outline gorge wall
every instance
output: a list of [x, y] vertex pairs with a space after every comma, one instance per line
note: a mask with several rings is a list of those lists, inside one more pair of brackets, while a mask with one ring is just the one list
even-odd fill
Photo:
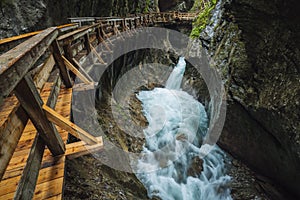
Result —
[[217, 68], [221, 71], [227, 90], [227, 114], [225, 126], [219, 142], [220, 146], [258, 172], [271, 178], [296, 195], [300, 196], [299, 186], [300, 182], [300, 103], [300, 57], [299, 44], [300, 36], [299, 16], [297, 13], [300, 9], [300, 1], [292, 0], [287, 1], [281, 0], [264, 1], [258, 0], [224, 0], [219, 2], [207, 27], [200, 35], [203, 46], [207, 48]]
[[47, 28], [48, 27], [56, 25], [60, 25], [68, 22], [67, 17], [74, 17], [97, 16], [125, 16], [125, 15], [138, 13], [156, 11], [158, 2], [157, 0], [108, 0], [110, 1], [102, 0], [87, 0], [83, 1], [77, 0], [68, 0], [64, 1], [56, 0], [43, 0], [39, 1], [33, 0], [0, 0], [0, 16], [1, 20], [0, 27], [0, 38], [8, 37]]

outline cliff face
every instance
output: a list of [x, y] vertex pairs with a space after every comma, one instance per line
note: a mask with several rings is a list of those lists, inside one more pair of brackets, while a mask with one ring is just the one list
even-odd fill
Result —
[[161, 12], [169, 11], [170, 10], [174, 10], [187, 11], [191, 9], [194, 3], [194, 0], [159, 0], [158, 3], [159, 8]]
[[67, 17], [96, 16], [124, 16], [128, 14], [155, 11], [158, 3], [157, 0], [108, 0], [110, 1], [102, 0], [87, 0], [83, 1], [77, 0], [68, 0], [64, 1], [56, 0], [43, 0], [39, 1], [35, 0], [0, 0], [0, 14], [1, 18], [0, 29], [0, 38], [10, 37], [11, 36], [42, 29], [55, 25], [59, 25], [64, 23], [68, 23]]
[[203, 45], [208, 49], [218, 68], [222, 73], [228, 94], [227, 119], [219, 144], [230, 153], [247, 163], [253, 169], [273, 179], [296, 195], [300, 196], [299, 186], [300, 182], [300, 89], [300, 53], [299, 49], [300, 37], [299, 15], [296, 14], [300, 9], [299, 1], [293, 0], [288, 1], [280, 0], [265, 1], [257, 0], [250, 1], [246, 0], [224, 0], [218, 4], [209, 26], [200, 35]]

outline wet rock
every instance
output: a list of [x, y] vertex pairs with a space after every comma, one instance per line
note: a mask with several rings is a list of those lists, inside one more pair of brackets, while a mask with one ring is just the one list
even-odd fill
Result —
[[300, 139], [300, 111], [298, 103], [300, 99], [300, 86], [299, 63], [300, 59], [299, 48], [299, 36], [300, 28], [298, 23], [299, 19], [296, 10], [300, 8], [299, 1], [270, 1], [266, 2], [258, 0], [253, 1], [239, 0], [235, 1], [223, 0], [215, 13], [220, 16], [212, 22], [212, 27], [208, 28], [201, 34], [205, 44], [211, 56], [222, 75], [227, 92], [227, 116], [224, 128], [219, 143], [221, 147], [243, 161], [253, 169], [270, 178], [295, 195], [300, 196], [298, 185], [300, 185]]
[[127, 199], [149, 199], [146, 194], [147, 193], [143, 186], [136, 178], [134, 174], [122, 172], [113, 169], [104, 165], [97, 159], [89, 155], [78, 158], [70, 160], [67, 160], [66, 167], [67, 167], [64, 194], [64, 199]]
[[146, 6], [149, 13], [156, 10], [156, 6], [154, 1], [147, 1], [147, 3], [142, 0], [112, 0], [108, 1], [104, 0], [87, 0], [83, 1], [77, 0], [64, 1], [56, 0], [43, 0], [39, 1], [35, 0], [0, 0], [0, 15], [1, 19], [0, 28], [0, 38], [3, 38], [43, 29], [53, 26], [69, 23], [68, 18], [72, 17], [107, 16], [125, 16], [129, 14], [141, 13], [146, 11]]
[[203, 170], [203, 160], [198, 157], [194, 157], [196, 158], [193, 158], [192, 163], [191, 163], [187, 172], [188, 176], [196, 177], [200, 177], [199, 176]]

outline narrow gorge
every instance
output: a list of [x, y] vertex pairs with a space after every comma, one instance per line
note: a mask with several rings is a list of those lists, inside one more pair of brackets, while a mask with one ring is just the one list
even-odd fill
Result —
[[[89, 46], [91, 53], [78, 60], [79, 66], [88, 72], [87, 76], [95, 81], [95, 90], [84, 89], [77, 91], [73, 88], [71, 120], [76, 124], [88, 132], [93, 132], [95, 137], [103, 137], [104, 149], [71, 159], [66, 159], [63, 199], [88, 199], [219, 200], [242, 199], [295, 200], [300, 198], [300, 20], [300, 1], [296, 0], [145, 0], [89, 0], [85, 1], [71, 0], [64, 1], [32, 0], [0, 0], [0, 40], [6, 38], [55, 26], [69, 23], [68, 18], [75, 17], [134, 17], [144, 13], [198, 13], [192, 22], [182, 22], [178, 19], [168, 22], [164, 21], [151, 25], [119, 33], [118, 29], [113, 31], [115, 36], [107, 37], [96, 48]], [[68, 143], [78, 142], [78, 138], [69, 134]], [[211, 133], [220, 129], [220, 135]], [[77, 77], [73, 83], [81, 84]], [[101, 63], [91, 65], [96, 59]], [[84, 104], [77, 103], [78, 97]], [[0, 45], [0, 53], [4, 49]], [[220, 86], [216, 83], [220, 78]]]

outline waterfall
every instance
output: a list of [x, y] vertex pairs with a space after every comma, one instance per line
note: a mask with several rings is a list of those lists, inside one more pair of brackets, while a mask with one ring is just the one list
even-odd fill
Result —
[[182, 82], [183, 77], [185, 70], [186, 64], [184, 58], [185, 57], [180, 57], [177, 65], [172, 72], [167, 81], [166, 84], [165, 88], [175, 90], [179, 90]]
[[137, 176], [147, 189], [149, 198], [158, 197], [164, 200], [202, 200], [231, 199], [229, 186], [230, 178], [226, 173], [224, 164], [225, 154], [216, 144], [213, 149], [202, 161], [199, 157], [200, 149], [203, 137], [206, 135], [208, 127], [208, 121], [206, 112], [203, 105], [197, 101], [191, 96], [185, 92], [180, 90], [182, 80], [186, 65], [184, 58], [181, 57], [177, 65], [172, 72], [167, 81], [165, 88], [156, 88], [151, 91], [140, 91], [137, 97], [142, 103], [143, 112], [149, 123], [148, 127], [144, 131], [145, 138], [146, 142], [143, 148], [142, 155], [136, 164], [138, 169]]

